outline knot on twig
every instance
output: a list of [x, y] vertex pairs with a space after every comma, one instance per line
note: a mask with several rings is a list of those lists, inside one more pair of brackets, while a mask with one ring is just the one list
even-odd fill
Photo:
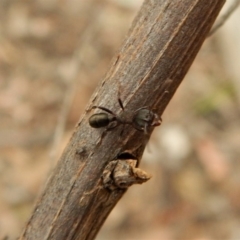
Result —
[[[116, 190], [117, 189], [126, 189], [132, 185], [135, 184], [141, 184], [147, 181], [151, 178], [151, 175], [147, 173], [139, 168], [136, 167], [139, 160], [135, 159], [129, 159], [123, 158], [125, 159], [117, 159], [110, 162], [108, 164], [105, 168], [103, 172], [102, 179], [104, 187], [112, 191]], [[128, 156], [125, 153], [124, 156]]]

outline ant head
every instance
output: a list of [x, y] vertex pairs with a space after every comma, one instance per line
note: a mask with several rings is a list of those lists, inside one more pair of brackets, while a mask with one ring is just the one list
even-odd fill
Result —
[[138, 130], [143, 131], [146, 133], [147, 133], [149, 128], [152, 127], [159, 126], [161, 123], [161, 118], [155, 113], [147, 108], [142, 108], [138, 110], [137, 109], [135, 116], [134, 114], [133, 120], [132, 122], [134, 127]]

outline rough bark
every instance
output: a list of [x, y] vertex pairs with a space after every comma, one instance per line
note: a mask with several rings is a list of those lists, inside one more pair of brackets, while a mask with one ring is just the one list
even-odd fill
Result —
[[[52, 239], [60, 240], [73, 239], [93, 239], [96, 235], [107, 216], [131, 183], [129, 179], [133, 176], [133, 182], [144, 182], [144, 178], [148, 178], [147, 174], [140, 175], [134, 166], [138, 165], [149, 136], [135, 129], [130, 125], [125, 125], [121, 137], [122, 125], [107, 133], [100, 142], [102, 130], [89, 127], [88, 119], [94, 113], [101, 111], [97, 109], [91, 110], [92, 105], [98, 105], [106, 107], [125, 118], [131, 119], [136, 109], [146, 106], [154, 111], [160, 116], [177, 89], [199, 50], [221, 8], [225, 1], [221, 0], [146, 0], [135, 19], [127, 37], [119, 53], [114, 59], [111, 67], [106, 76], [93, 95], [71, 139], [50, 178], [43, 193], [39, 198], [34, 210], [22, 234], [20, 239], [43, 240]], [[123, 171], [129, 176], [118, 182], [118, 174], [112, 174], [118, 171], [117, 164], [122, 165]], [[117, 95], [119, 87], [125, 109], [122, 113], [117, 100]], [[129, 161], [122, 160], [118, 161], [117, 158], [134, 159]], [[134, 160], [138, 163], [131, 165]], [[116, 164], [111, 164], [114, 159]]]

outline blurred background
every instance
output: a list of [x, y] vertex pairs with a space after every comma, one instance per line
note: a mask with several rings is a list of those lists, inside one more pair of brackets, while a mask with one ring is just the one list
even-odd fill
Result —
[[[34, 203], [70, 137], [90, 97], [98, 83], [103, 79], [112, 58], [118, 51], [134, 17], [142, 4], [142, 0], [0, 0], [0, 239], [7, 235], [12, 240], [18, 236], [33, 210]], [[240, 9], [237, 9], [223, 26], [212, 36], [206, 40], [189, 72], [163, 115], [163, 124], [154, 131], [143, 158], [141, 168], [154, 176], [147, 183], [131, 187], [112, 212], [98, 235], [96, 240], [185, 240], [240, 239], [240, 80]], [[228, 0], [223, 12], [235, 1]]]

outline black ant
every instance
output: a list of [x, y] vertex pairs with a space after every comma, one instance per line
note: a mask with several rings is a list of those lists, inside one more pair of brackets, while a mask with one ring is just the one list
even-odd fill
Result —
[[[148, 132], [149, 128], [158, 126], [161, 124], [162, 120], [157, 114], [150, 110], [146, 107], [143, 107], [136, 110], [131, 121], [128, 121], [119, 117], [115, 113], [108, 109], [104, 107], [98, 106], [92, 106], [93, 109], [97, 108], [102, 110], [106, 112], [104, 112], [93, 114], [89, 119], [89, 123], [91, 127], [95, 128], [99, 128], [106, 127], [105, 132], [113, 130], [113, 129], [122, 124], [123, 125], [127, 124], [132, 125], [136, 130], [143, 131], [146, 135]], [[118, 97], [118, 101], [121, 108], [124, 112], [124, 110], [123, 104], [119, 96]]]

